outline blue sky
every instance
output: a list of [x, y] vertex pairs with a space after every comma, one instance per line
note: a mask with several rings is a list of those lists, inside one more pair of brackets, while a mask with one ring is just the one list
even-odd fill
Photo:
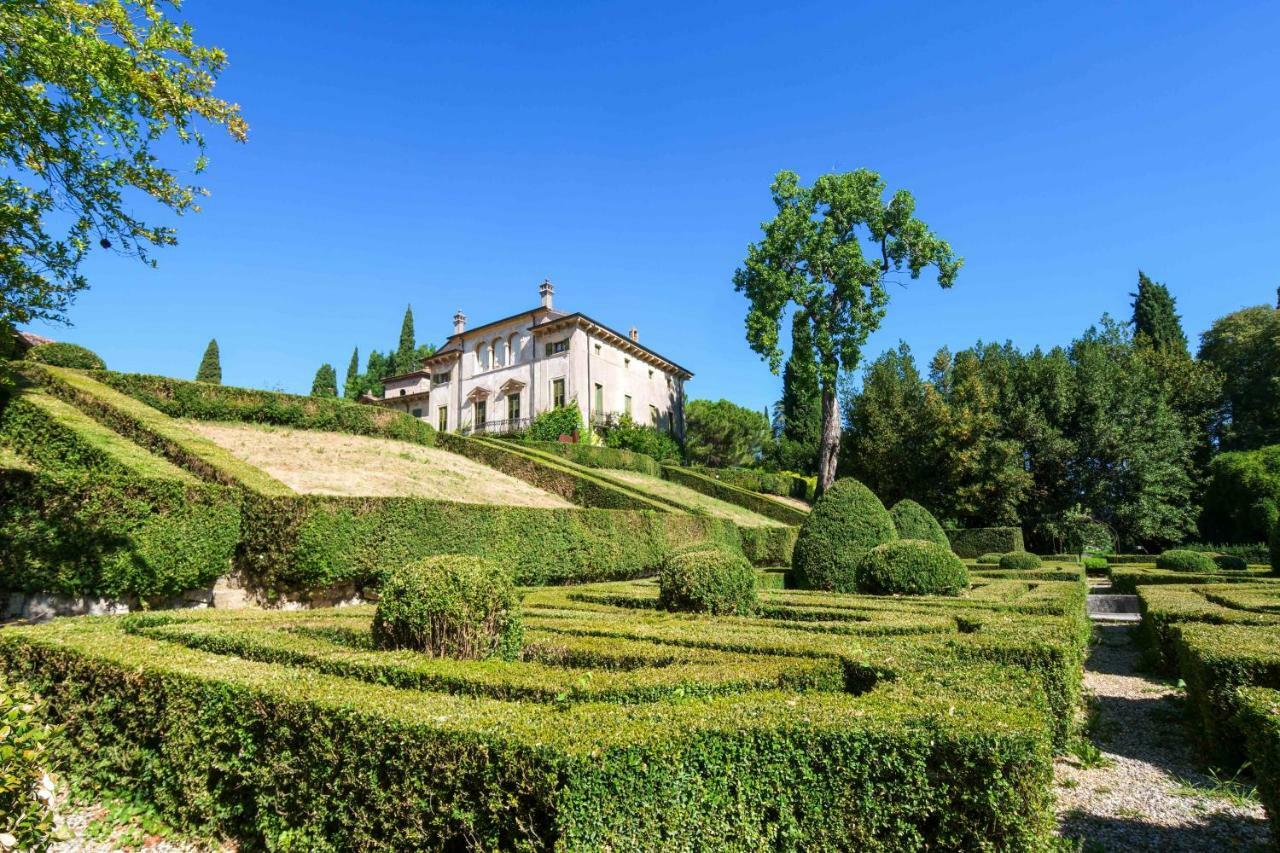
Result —
[[214, 141], [205, 212], [178, 220], [180, 246], [160, 252], [157, 270], [103, 252], [85, 266], [93, 286], [71, 310], [72, 329], [34, 325], [32, 330], [91, 346], [115, 369], [192, 377], [208, 338], [220, 341], [225, 383], [304, 392], [324, 360], [344, 372], [352, 347], [386, 349], [395, 343], [404, 306], [413, 303], [420, 342], [443, 340], [459, 307], [475, 322], [531, 307], [544, 276], [556, 283], [558, 307], [582, 311], [620, 329], [638, 325], [643, 342], [695, 371], [690, 396], [730, 399], [758, 408], [778, 399], [780, 383], [744, 342], [745, 303], [730, 278], [771, 209], [767, 186], [782, 167], [809, 179], [825, 171], [868, 167], [916, 195], [918, 214], [967, 259], [953, 291], [924, 279], [894, 293], [887, 320], [866, 349], [868, 359], [904, 338], [923, 362], [938, 346], [1011, 339], [1020, 346], [1064, 344], [1105, 312], [1127, 317], [1138, 267], [1170, 285], [1192, 339], [1224, 312], [1275, 299], [1280, 176], [1280, 7], [1265, 3], [864, 4], [740, 3], [708, 4], [317, 2], [303, 4], [189, 0], [183, 6], [201, 41], [222, 46], [231, 58], [218, 92], [242, 105], [251, 128], [248, 145]]

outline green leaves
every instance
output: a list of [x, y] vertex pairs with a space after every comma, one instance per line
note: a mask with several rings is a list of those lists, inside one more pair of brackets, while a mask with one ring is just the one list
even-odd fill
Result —
[[[196, 147], [195, 173], [205, 168], [203, 125], [222, 126], [236, 141], [245, 141], [248, 128], [237, 107], [211, 95], [227, 59], [223, 51], [196, 45], [191, 26], [166, 19], [161, 0], [17, 0], [0, 5], [0, 162], [9, 174], [0, 184], [0, 320], [21, 323], [36, 319], [62, 320], [74, 294], [88, 285], [77, 270], [94, 243], [152, 263], [150, 248], [175, 244], [174, 229], [141, 220], [125, 198], [140, 192], [176, 214], [198, 211], [205, 188], [182, 181], [176, 171], [162, 164], [155, 149], [172, 141]], [[62, 235], [49, 232], [48, 216], [70, 220]]]
[[50, 759], [47, 749], [55, 730], [41, 718], [41, 700], [21, 685], [8, 682], [0, 671], [0, 850], [44, 850], [53, 834], [53, 817], [49, 805], [56, 785], [48, 774]]

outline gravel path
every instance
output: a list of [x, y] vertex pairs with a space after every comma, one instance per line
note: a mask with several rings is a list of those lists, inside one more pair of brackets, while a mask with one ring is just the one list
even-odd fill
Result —
[[1195, 760], [1185, 733], [1182, 692], [1168, 683], [1137, 671], [1139, 652], [1127, 625], [1098, 625], [1096, 631], [1099, 640], [1086, 663], [1085, 690], [1093, 696], [1095, 715], [1089, 727], [1090, 739], [1102, 752], [1102, 763], [1083, 761], [1072, 754], [1057, 759], [1055, 773], [1060, 834], [1080, 840], [1083, 851], [1119, 850], [1172, 852], [1183, 851], [1232, 850], [1241, 853], [1265, 849], [1269, 834], [1263, 807], [1252, 797], [1231, 796], [1236, 790], [1205, 774]]

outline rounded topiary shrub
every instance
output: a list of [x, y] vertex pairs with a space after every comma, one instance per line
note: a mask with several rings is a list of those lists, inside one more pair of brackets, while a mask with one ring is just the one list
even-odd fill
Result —
[[792, 556], [793, 580], [798, 588], [855, 593], [857, 587], [857, 569], [862, 556], [873, 547], [898, 539], [892, 518], [882, 503], [865, 485], [851, 478], [844, 478], [837, 481], [817, 500], [799, 532]]
[[1232, 571], [1242, 571], [1247, 569], [1247, 561], [1242, 557], [1225, 554], [1215, 554], [1212, 558], [1215, 565], [1219, 570]]
[[1205, 553], [1182, 549], [1174, 549], [1163, 552], [1156, 558], [1156, 567], [1163, 570], [1204, 573], [1213, 573], [1218, 569], [1211, 556]]
[[969, 586], [968, 572], [961, 559], [948, 548], [929, 541], [904, 539], [885, 543], [865, 553], [859, 563], [857, 583], [859, 592], [881, 595], [893, 594], [914, 595], [957, 595]]
[[24, 356], [28, 360], [58, 367], [88, 370], [105, 369], [105, 363], [96, 353], [82, 346], [68, 343], [55, 342], [33, 346]]
[[432, 656], [465, 659], [501, 658], [511, 660], [519, 656], [523, 638], [518, 596], [509, 574], [494, 561], [467, 555], [439, 555], [426, 558], [392, 571], [382, 581], [372, 629], [375, 643], [382, 648], [419, 650]]
[[716, 615], [743, 615], [753, 612], [757, 603], [756, 571], [743, 556], [720, 548], [687, 549], [669, 557], [663, 563], [659, 572], [659, 607], [666, 610], [705, 613]]
[[976, 558], [976, 563], [980, 565], [998, 565], [1004, 554], [1000, 553], [985, 553]]
[[929, 541], [950, 549], [950, 543], [942, 526], [930, 512], [917, 502], [904, 498], [893, 506], [890, 511], [898, 537], [904, 539]]
[[1109, 565], [1108, 561], [1105, 557], [1097, 556], [1088, 556], [1083, 558], [1083, 567], [1088, 571], [1099, 571], [1107, 569]]
[[1026, 570], [1039, 568], [1043, 565], [1040, 557], [1033, 553], [1027, 552], [1013, 552], [1002, 555], [999, 564], [999, 568], [1009, 570]]

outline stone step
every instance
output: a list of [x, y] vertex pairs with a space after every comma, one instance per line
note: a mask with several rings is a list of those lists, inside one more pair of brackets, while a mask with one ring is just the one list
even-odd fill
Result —
[[1095, 594], [1087, 596], [1087, 610], [1090, 617], [1095, 621], [1118, 622], [1137, 622], [1141, 621], [1138, 599], [1137, 595], [1107, 594]]

